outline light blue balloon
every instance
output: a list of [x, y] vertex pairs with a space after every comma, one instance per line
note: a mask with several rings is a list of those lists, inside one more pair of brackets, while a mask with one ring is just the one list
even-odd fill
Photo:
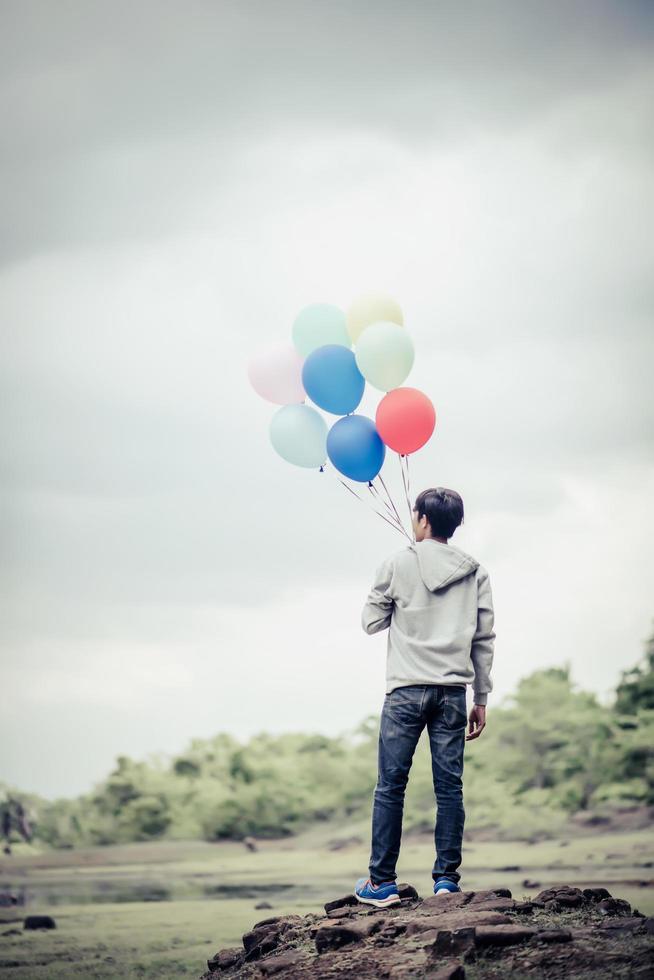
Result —
[[354, 354], [342, 345], [326, 345], [316, 349], [305, 360], [302, 372], [302, 380], [305, 391], [314, 403], [324, 410], [337, 415], [346, 415], [354, 411], [360, 402], [365, 388], [365, 380], [357, 366]]
[[327, 451], [332, 464], [345, 476], [355, 481], [364, 482], [371, 481], [377, 476], [383, 465], [385, 457], [385, 446], [380, 437], [372, 420], [364, 416], [350, 415], [335, 422], [327, 435]]
[[292, 327], [292, 337], [295, 347], [303, 357], [307, 357], [314, 350], [325, 345], [334, 344], [351, 348], [351, 340], [348, 332], [345, 313], [339, 308], [332, 304], [320, 303], [307, 306], [299, 313]]
[[302, 404], [292, 404], [283, 407], [276, 412], [271, 421], [270, 428], [270, 440], [277, 453], [287, 461], [295, 465], [308, 468], [320, 467], [326, 460], [326, 448], [327, 426], [322, 416], [312, 407]]

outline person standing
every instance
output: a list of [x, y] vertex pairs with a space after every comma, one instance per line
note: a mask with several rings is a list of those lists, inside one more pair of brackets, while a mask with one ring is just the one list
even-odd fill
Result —
[[[416, 745], [426, 725], [429, 737], [437, 812], [434, 835], [436, 856], [432, 871], [434, 894], [458, 892], [465, 813], [463, 798], [463, 759], [465, 742], [479, 737], [485, 728], [487, 698], [492, 689], [491, 670], [494, 654], [494, 612], [489, 573], [475, 558], [448, 542], [464, 518], [464, 504], [458, 492], [437, 486], [418, 494], [412, 514], [415, 543], [390, 556], [378, 569], [362, 613], [362, 628], [370, 635], [388, 628], [386, 692], [381, 715], [378, 751], [378, 777], [373, 799], [371, 851], [368, 876], [357, 880], [354, 893], [359, 902], [382, 908], [399, 902], [396, 868], [400, 850], [405, 791]], [[465, 690], [470, 683], [473, 690], [473, 705], [468, 716]]]

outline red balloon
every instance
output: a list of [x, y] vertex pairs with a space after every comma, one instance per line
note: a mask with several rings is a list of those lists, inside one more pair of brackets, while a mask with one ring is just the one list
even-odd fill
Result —
[[434, 431], [436, 420], [435, 408], [429, 398], [419, 390], [407, 387], [401, 387], [389, 391], [379, 403], [376, 414], [376, 428], [384, 443], [391, 449], [401, 454], [408, 454], [414, 452], [424, 446]]

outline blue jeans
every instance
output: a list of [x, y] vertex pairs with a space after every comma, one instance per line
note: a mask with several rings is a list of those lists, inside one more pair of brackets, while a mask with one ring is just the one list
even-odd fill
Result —
[[463, 802], [463, 761], [467, 715], [465, 685], [431, 685], [419, 684], [396, 688], [385, 696], [381, 717], [378, 754], [378, 779], [375, 787], [372, 820], [372, 845], [369, 869], [370, 878], [375, 884], [396, 879], [396, 864], [399, 856], [405, 791], [415, 749], [423, 729], [427, 726], [430, 743], [433, 781], [437, 807], [435, 827], [435, 843], [436, 857], [432, 872], [433, 879], [446, 878], [458, 883], [465, 813]]

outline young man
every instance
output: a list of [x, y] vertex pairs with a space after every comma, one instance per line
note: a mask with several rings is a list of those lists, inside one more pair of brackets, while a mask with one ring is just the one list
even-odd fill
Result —
[[[396, 869], [400, 848], [405, 790], [416, 745], [426, 724], [429, 735], [437, 813], [435, 828], [436, 859], [432, 871], [434, 894], [460, 891], [459, 871], [465, 814], [462, 787], [464, 742], [479, 737], [486, 724], [486, 699], [493, 686], [490, 676], [495, 640], [493, 602], [488, 573], [474, 558], [447, 542], [464, 518], [463, 501], [457, 492], [440, 487], [423, 491], [416, 500], [412, 518], [416, 543], [393, 555], [380, 566], [362, 613], [362, 626], [369, 635], [389, 627], [387, 654], [386, 693], [381, 716], [378, 755], [378, 779], [374, 794], [369, 877], [357, 880], [354, 891], [358, 901], [382, 908], [399, 902]], [[466, 684], [473, 684], [474, 703], [467, 720]]]

